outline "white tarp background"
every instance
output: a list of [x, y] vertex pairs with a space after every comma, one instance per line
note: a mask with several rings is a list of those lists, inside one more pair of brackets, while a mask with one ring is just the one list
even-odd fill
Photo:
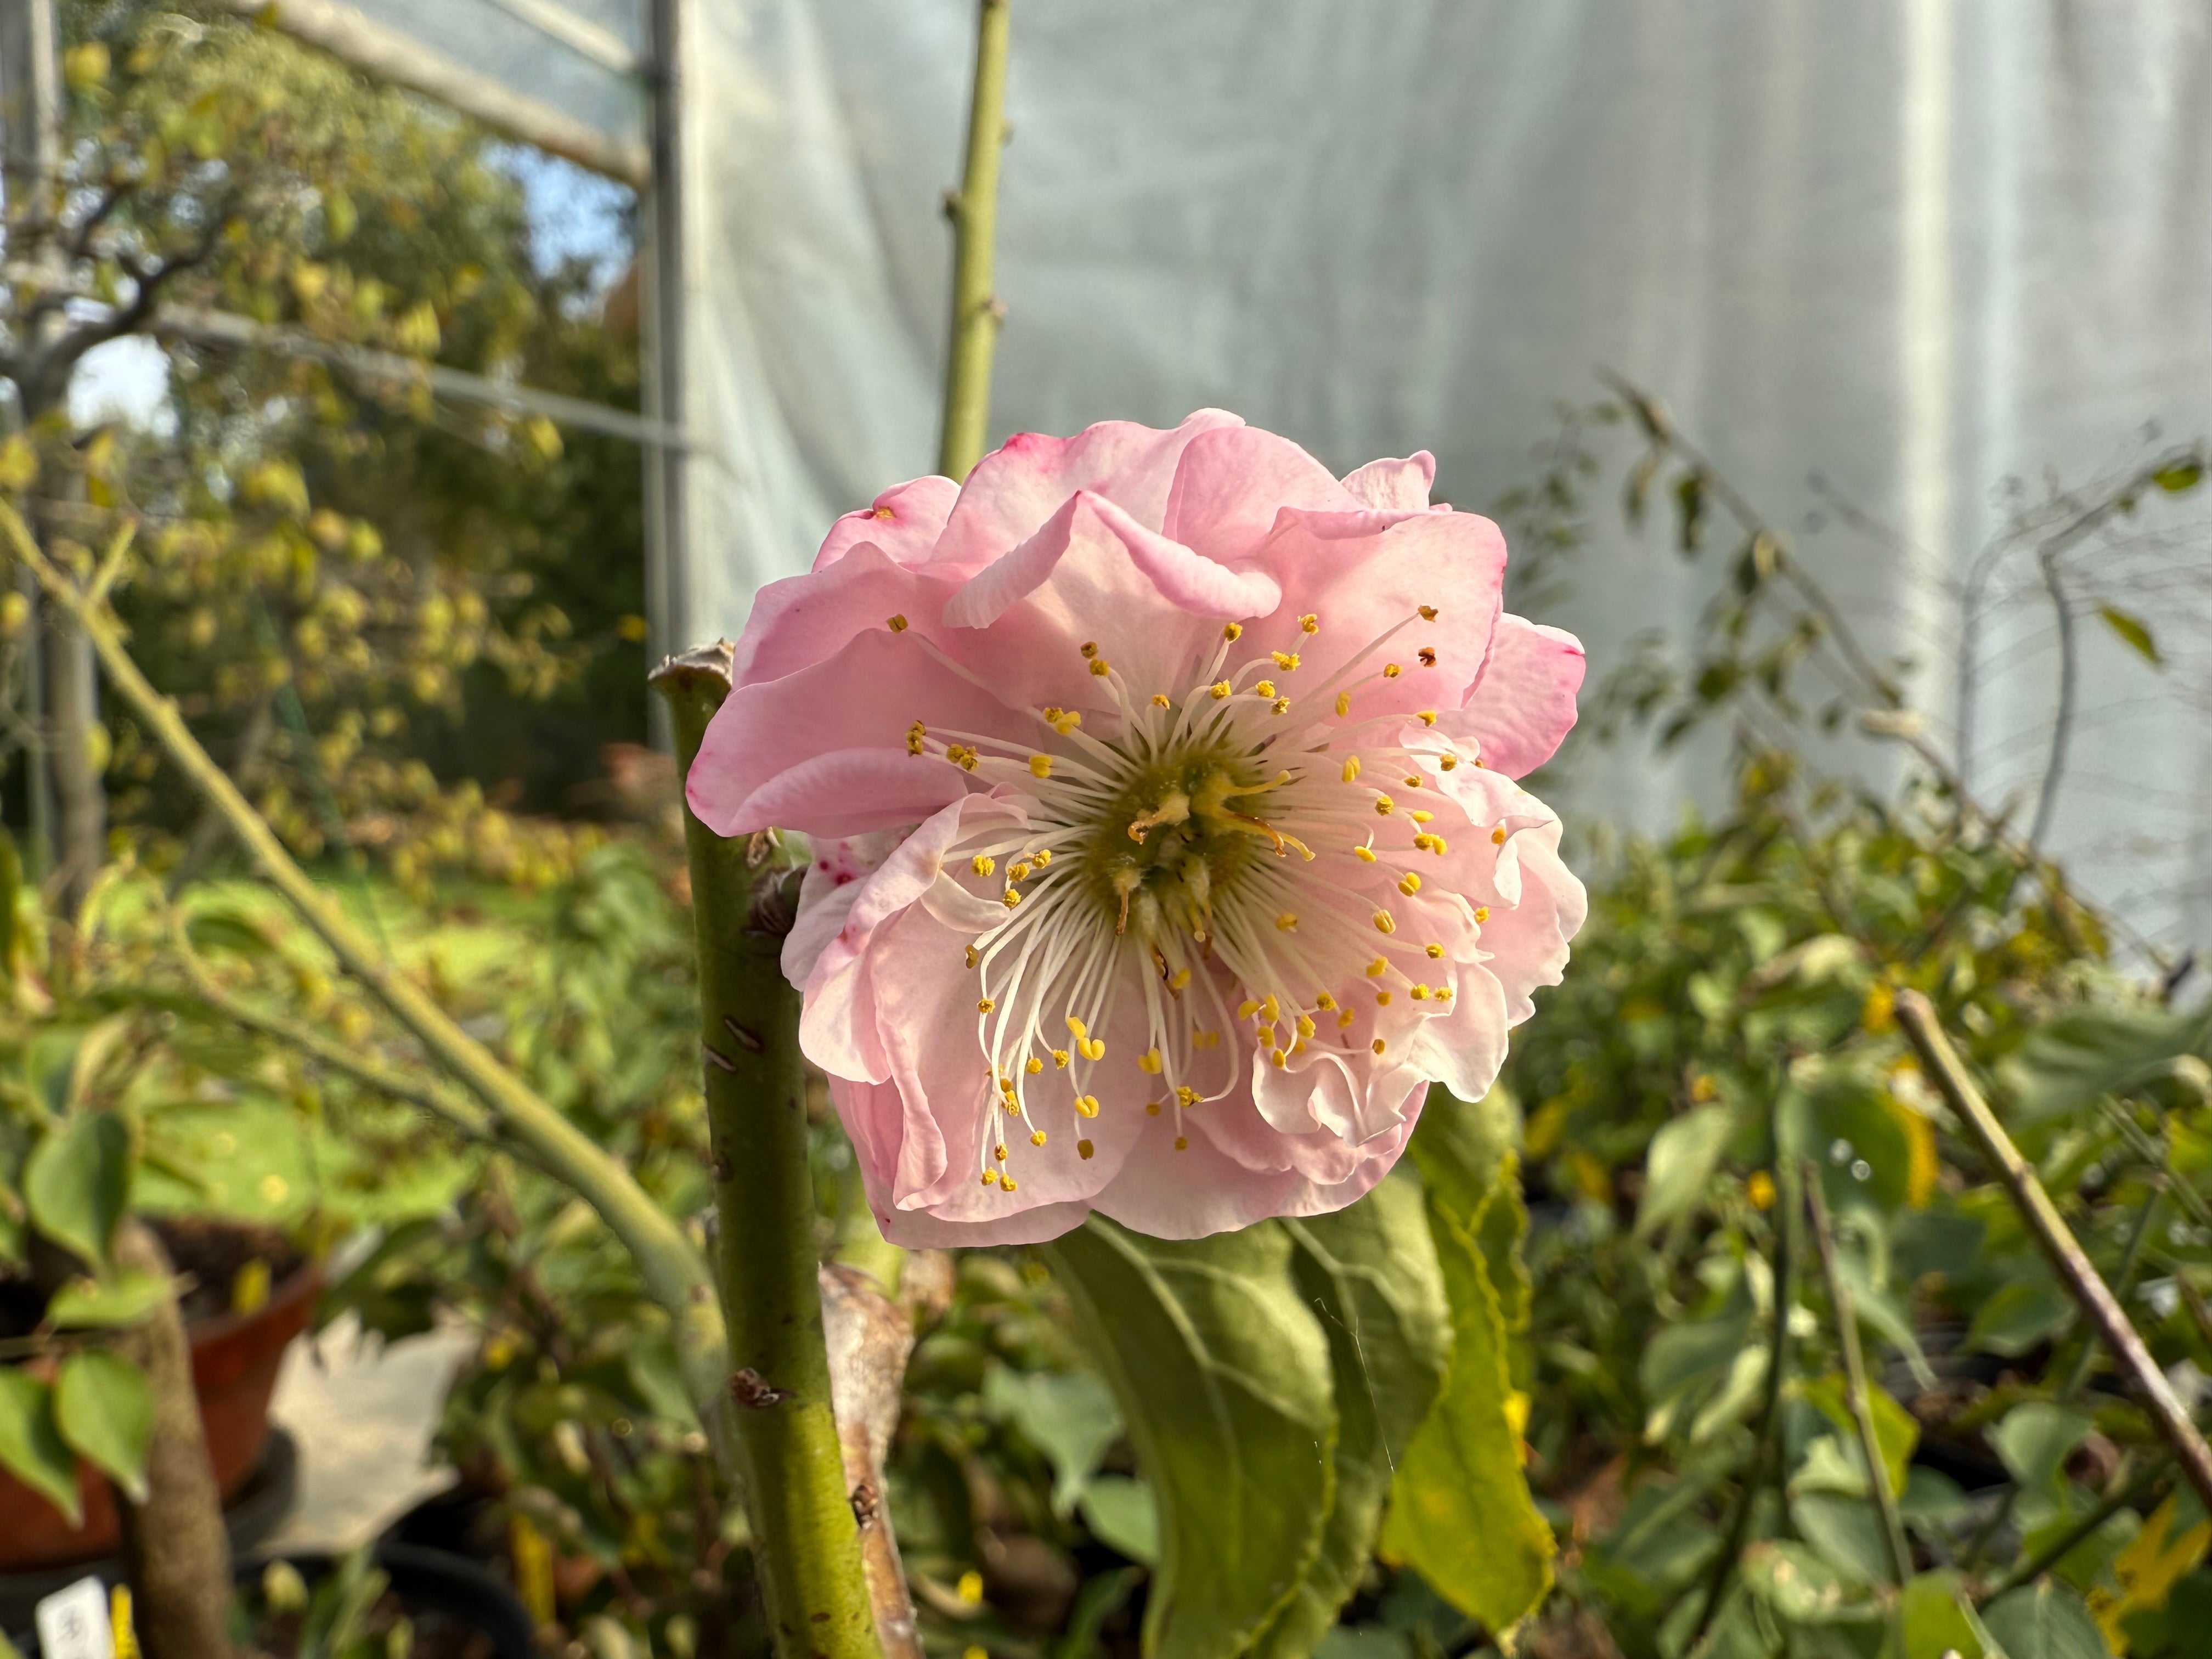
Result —
[[[2004, 478], [2082, 480], [2137, 459], [2150, 422], [2178, 439], [2212, 431], [2212, 27], [2198, 0], [1016, 0], [998, 287], [1010, 311], [1000, 354], [992, 435], [1128, 416], [1163, 425], [1209, 403], [1292, 436], [1340, 471], [1377, 455], [1434, 450], [1441, 497], [1476, 507], [1527, 476], [1557, 399], [1588, 399], [1601, 362], [1649, 384], [1782, 524], [1806, 528], [1814, 471], [1898, 532], [1891, 546], [1827, 529], [1803, 550], [1877, 641], [1924, 664], [1916, 692], [1939, 734], [1954, 730], [1959, 586], [1972, 556], [2005, 521]], [[684, 77], [691, 304], [687, 418], [712, 460], [692, 469], [690, 631], [735, 633], [758, 582], [801, 568], [832, 516], [933, 465], [950, 264], [940, 193], [957, 179], [975, 21], [972, 0], [702, 0], [690, 15]], [[2212, 641], [2212, 542], [2187, 500], [2144, 514], [2128, 547], [2080, 550], [2082, 592], [2145, 613], [2172, 662], [2156, 675], [2088, 617], [2081, 721], [2053, 842], [2089, 886], [2160, 939], [2212, 939], [2212, 775], [2204, 641]], [[1970, 775], [1993, 803], [2033, 792], [2052, 705], [2051, 613], [2017, 557], [1990, 584]], [[1581, 631], [1601, 675], [1643, 629], [1687, 629], [1710, 577], [1620, 530], [1608, 478], [1595, 515], [1602, 529], [1556, 620]], [[1582, 808], [1663, 824], [1693, 779], [1678, 766], [1600, 753], [1578, 763], [1572, 788]]]

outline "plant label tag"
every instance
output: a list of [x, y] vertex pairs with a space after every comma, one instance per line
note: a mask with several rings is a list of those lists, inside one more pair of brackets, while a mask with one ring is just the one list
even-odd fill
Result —
[[109, 1600], [105, 1586], [97, 1576], [88, 1576], [41, 1600], [35, 1607], [34, 1622], [43, 1659], [114, 1659]]

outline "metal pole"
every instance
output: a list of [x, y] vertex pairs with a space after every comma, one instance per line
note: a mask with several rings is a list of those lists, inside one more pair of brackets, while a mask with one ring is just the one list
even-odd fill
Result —
[[[23, 230], [45, 218], [52, 207], [50, 185], [59, 164], [60, 91], [58, 45], [52, 0], [25, 0], [0, 6], [0, 215], [7, 224], [11, 253], [20, 243]], [[58, 853], [51, 763], [46, 751], [46, 669], [41, 599], [35, 580], [27, 571], [20, 571], [17, 580], [31, 607], [26, 627], [22, 686], [26, 724], [36, 738], [25, 755], [31, 866], [42, 878]], [[26, 408], [18, 386], [0, 399], [0, 435], [19, 430], [35, 412]]]
[[[651, 0], [651, 172], [641, 212], [641, 348], [645, 414], [660, 428], [682, 430], [685, 423], [685, 244], [684, 232], [683, 62], [684, 0]], [[695, 621], [689, 616], [687, 454], [684, 446], [647, 442], [643, 449], [647, 602], [652, 651], [657, 660], [690, 646]], [[665, 705], [657, 697], [649, 700], [655, 745], [668, 749], [672, 741]]]

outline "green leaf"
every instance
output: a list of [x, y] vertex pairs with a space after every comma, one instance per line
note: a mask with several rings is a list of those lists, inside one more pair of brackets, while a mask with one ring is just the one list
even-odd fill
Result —
[[[1893, 1494], [1902, 1494], [1909, 1479], [1911, 1458], [1918, 1441], [1919, 1425], [1917, 1419], [1878, 1385], [1871, 1385], [1870, 1405], [1877, 1446]], [[1836, 1428], [1843, 1443], [1856, 1451], [1856, 1419], [1846, 1403], [1845, 1379], [1838, 1372], [1796, 1383], [1796, 1393], [1822, 1413]], [[1851, 1461], [1863, 1469], [1863, 1461], [1855, 1456]]]
[[1955, 1570], [1942, 1570], [1917, 1575], [1905, 1585], [1900, 1606], [1904, 1638], [1904, 1659], [1943, 1659], [1947, 1654], [1956, 1654], [1960, 1659], [1984, 1659], [1996, 1645], [1965, 1594], [1963, 1575]]
[[74, 1353], [64, 1361], [53, 1388], [55, 1420], [64, 1439], [90, 1462], [113, 1478], [136, 1503], [146, 1498], [145, 1464], [152, 1431], [155, 1404], [152, 1386], [141, 1367], [106, 1350], [92, 1349]]
[[2163, 665], [2163, 659], [2151, 631], [2139, 618], [2109, 604], [2099, 606], [2099, 614], [2113, 633], [2151, 664]]
[[2076, 1593], [2046, 1577], [1999, 1597], [1983, 1610], [1983, 1624], [2008, 1659], [2107, 1659], [2108, 1650], [2099, 1630]]
[[2075, 1012], [2046, 1022], [2034, 1029], [1997, 1073], [2013, 1101], [2014, 1122], [2033, 1123], [2087, 1109], [2105, 1093], [2124, 1091], [2164, 1074], [2180, 1055], [2203, 1054], [2212, 1042], [2212, 1008], [2183, 1015], [2148, 1008], [2113, 1007]]
[[1635, 1224], [1636, 1236], [1642, 1238], [1692, 1208], [1701, 1198], [1733, 1127], [1733, 1114], [1725, 1105], [1700, 1105], [1662, 1125], [1653, 1136], [1647, 1158], [1645, 1184]]
[[2204, 474], [2204, 468], [2200, 463], [2187, 461], [2160, 469], [2153, 474], [2153, 480], [2161, 489], [2170, 493], [2183, 493], [2194, 487], [2201, 481]]
[[1334, 1493], [1333, 1456], [1337, 1431], [1327, 1341], [1289, 1279], [1290, 1237], [1279, 1225], [1264, 1224], [1191, 1243], [1146, 1239], [1096, 1217], [1046, 1249], [1056, 1279], [1069, 1293], [1079, 1325], [1118, 1400], [1141, 1467], [1160, 1505], [1161, 1559], [1147, 1602], [1143, 1647], [1153, 1659], [1226, 1659], [1244, 1650], [1290, 1599], [1318, 1556]]
[[1089, 1480], [1079, 1501], [1079, 1510], [1085, 1524], [1097, 1539], [1132, 1560], [1151, 1566], [1159, 1562], [1160, 1526], [1157, 1501], [1147, 1483], [1125, 1476], [1107, 1475]]
[[1480, 1207], [1470, 1214], [1455, 1212], [1450, 1201], [1471, 1185], [1434, 1143], [1425, 1152], [1419, 1133], [1413, 1145], [1425, 1181], [1436, 1166], [1439, 1184], [1428, 1188], [1427, 1215], [1451, 1310], [1452, 1351], [1443, 1391], [1400, 1462], [1382, 1544], [1385, 1555], [1411, 1564], [1445, 1601], [1495, 1632], [1504, 1632], [1539, 1603], [1549, 1587], [1555, 1539], [1533, 1504], [1522, 1466], [1521, 1409], [1510, 1383], [1507, 1314], [1483, 1242], [1490, 1210], [1509, 1205], [1516, 1216], [1510, 1242], [1517, 1248], [1521, 1229], [1516, 1159], [1510, 1151], [1498, 1159]]
[[2094, 1425], [2088, 1417], [2045, 1401], [2029, 1401], [2015, 1407], [1990, 1431], [1989, 1439], [2014, 1480], [2026, 1491], [2057, 1492], [2064, 1463]]
[[56, 1425], [52, 1389], [16, 1365], [0, 1366], [0, 1466], [52, 1504], [75, 1528], [81, 1518], [76, 1459]]
[[1831, 1565], [1857, 1584], [1884, 1583], [1888, 1572], [1886, 1549], [1874, 1508], [1863, 1495], [1850, 1496], [1831, 1492], [1805, 1492], [1791, 1498], [1789, 1516], [1798, 1534]]
[[1003, 1366], [994, 1369], [985, 1381], [984, 1401], [988, 1409], [1012, 1422], [1051, 1463], [1055, 1475], [1051, 1503], [1054, 1514], [1064, 1518], [1073, 1513], [1102, 1459], [1122, 1433], [1122, 1421], [1106, 1381], [1096, 1372], [1022, 1373]]
[[1397, 1463], [1437, 1396], [1449, 1358], [1449, 1310], [1419, 1187], [1409, 1179], [1386, 1180], [1361, 1201], [1333, 1214], [1284, 1223], [1293, 1242], [1292, 1274], [1308, 1304], [1318, 1311], [1329, 1347], [1340, 1429], [1335, 1454], [1336, 1492], [1319, 1556], [1294, 1595], [1251, 1650], [1264, 1659], [1304, 1659], [1334, 1624], [1339, 1610], [1356, 1589], [1371, 1557]]
[[46, 1308], [46, 1320], [60, 1328], [126, 1327], [141, 1323], [170, 1293], [171, 1281], [157, 1274], [128, 1271], [105, 1283], [82, 1277], [70, 1281], [53, 1295]]
[[1781, 1618], [1791, 1623], [1811, 1625], [1856, 1620], [1879, 1615], [1879, 1605], [1863, 1588], [1856, 1586], [1806, 1546], [1784, 1541], [1757, 1541], [1745, 1547], [1740, 1568], [1747, 1585]]
[[43, 1138], [26, 1164], [22, 1190], [31, 1221], [41, 1232], [88, 1261], [105, 1264], [111, 1236], [127, 1207], [131, 1177], [130, 1133], [122, 1118], [106, 1111], [76, 1114]]
[[2064, 1328], [2074, 1316], [2074, 1304], [2049, 1278], [2018, 1278], [2002, 1285], [1980, 1305], [1970, 1323], [1965, 1344], [1970, 1349], [1981, 1349], [2008, 1358], [2018, 1358]]

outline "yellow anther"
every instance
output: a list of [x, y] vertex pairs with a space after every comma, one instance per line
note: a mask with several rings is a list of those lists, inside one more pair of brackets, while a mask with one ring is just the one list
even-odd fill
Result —
[[1240, 1019], [1251, 1018], [1259, 1012], [1261, 1005], [1255, 1000], [1248, 999], [1240, 1004], [1237, 1009], [1237, 1016]]
[[1301, 617], [1298, 621], [1302, 633], [1310, 635], [1317, 632], [1320, 625], [1316, 614], [1309, 613]]
[[977, 1005], [979, 1012], [987, 1014], [994, 1011], [996, 1004], [993, 999], [986, 997], [979, 1000]]
[[1370, 1044], [1371, 1050], [1376, 1055], [1380, 1056], [1385, 1052], [1386, 1045], [1384, 1039], [1377, 1037]]
[[971, 969], [975, 967], [979, 959], [979, 954], [973, 945], [964, 947], [965, 966]]
[[1387, 1006], [1391, 1003], [1393, 993], [1386, 989], [1375, 993], [1375, 1000], [1377, 1006]]
[[1223, 628], [1222, 635], [1224, 640], [1232, 642], [1239, 639], [1243, 630], [1240, 623], [1231, 622]]
[[923, 752], [927, 730], [922, 721], [917, 720], [908, 727], [906, 736], [908, 752], [917, 755]]
[[1479, 924], [1485, 922], [1488, 920], [1491, 913], [1488, 906], [1478, 906], [1474, 912], [1474, 917]]
[[1017, 889], [1009, 884], [1003, 891], [1001, 896], [1001, 903], [1009, 909], [1015, 908], [1020, 903], [1022, 896]]
[[1409, 994], [1412, 999], [1418, 1001], [1429, 1000], [1430, 989], [1425, 984], [1416, 983], [1411, 988]]
[[1231, 687], [1227, 680], [1220, 680], [1212, 684], [1209, 689], [1211, 696], [1215, 700], [1224, 700], [1231, 695]]
[[1423, 779], [1418, 775], [1407, 775], [1402, 781], [1405, 786], [1413, 788], [1419, 788], [1423, 787]]
[[1018, 1189], [1018, 1183], [1009, 1172], [1002, 1176], [1001, 1185], [1004, 1191], [1012, 1192]]
[[1348, 715], [1352, 700], [1349, 692], [1340, 692], [1335, 702], [1335, 712], [1340, 718]]
[[1214, 1030], [1200, 1030], [1194, 1032], [1191, 1041], [1194, 1048], [1210, 1049], [1218, 1048], [1222, 1033]]
[[1365, 969], [1366, 975], [1371, 978], [1379, 977], [1388, 970], [1388, 963], [1384, 957], [1379, 956], [1371, 961]]
[[1186, 967], [1178, 969], [1168, 979], [1167, 983], [1171, 990], [1180, 991], [1188, 986], [1192, 977], [1192, 970]]
[[1007, 878], [1010, 884], [1018, 883], [1027, 878], [1032, 872], [1028, 862], [1018, 861], [1009, 868]]
[[1419, 890], [1421, 884], [1419, 877], [1413, 872], [1407, 872], [1397, 884], [1399, 890], [1405, 896], [1411, 896]]
[[1033, 1146], [1040, 1147], [1047, 1144], [1047, 1133], [1041, 1129], [1033, 1131], [1030, 1136], [1030, 1141]]
[[1379, 909], [1373, 914], [1372, 921], [1377, 931], [1386, 935], [1394, 934], [1395, 927], [1395, 921], [1386, 909]]
[[1040, 848], [1028, 855], [1030, 861], [1037, 868], [1042, 869], [1049, 866], [1053, 857], [1052, 851], [1048, 848]]
[[1027, 1074], [1034, 1076], [1041, 1073], [1044, 1068], [1042, 1060], [1034, 1055], [1030, 1055], [1024, 1060], [1024, 1070]]
[[1081, 726], [1082, 715], [1079, 711], [1066, 710], [1061, 712], [1050, 722], [1057, 732], [1066, 736]]
[[1076, 1097], [1073, 1103], [1079, 1114], [1087, 1118], [1097, 1116], [1101, 1105], [1094, 1095], [1085, 1094]]
[[1151, 706], [1165, 708], [1172, 706], [1170, 700], [1165, 694], [1156, 692], [1150, 698]]
[[1294, 671], [1301, 665], [1298, 654], [1278, 650], [1270, 653], [1278, 668], [1285, 672]]
[[1279, 1070], [1286, 1066], [1287, 1054], [1283, 1048], [1277, 1047], [1271, 1049], [1269, 1057], [1270, 1064]]
[[1145, 1109], [1147, 1115], [1155, 1116], [1159, 1115], [1162, 1110], [1162, 1103], [1157, 1101], [1152, 1101], [1146, 1103]]
[[1273, 683], [1267, 679], [1262, 679], [1255, 683], [1254, 690], [1256, 694], [1263, 697], [1273, 698], [1277, 696], [1277, 690]]
[[1072, 1014], [1066, 1017], [1066, 1024], [1071, 1034], [1080, 1039], [1087, 1034], [1087, 1028], [1084, 1021]]
[[895, 614], [887, 619], [887, 625], [895, 634], [905, 631], [908, 626], [908, 619], [902, 614]]
[[1395, 663], [1386, 664], [1382, 671], [1382, 676], [1387, 679], [1395, 679], [1402, 673], [1402, 666]]
[[1316, 1006], [1322, 1011], [1332, 1010], [1337, 1006], [1333, 995], [1326, 990], [1318, 994], [1315, 1000]]
[[1409, 811], [1409, 815], [1416, 823], [1427, 823], [1434, 818], [1433, 812], [1417, 809]]
[[1263, 999], [1261, 1008], [1261, 1015], [1266, 1020], [1272, 1022], [1279, 1018], [1280, 1008], [1278, 1000], [1272, 993]]
[[1347, 1028], [1355, 1023], [1356, 1016], [1352, 1011], [1346, 1009], [1340, 1012], [1336, 1024], [1340, 1030]]
[[994, 1148], [993, 1154], [995, 1158], [1002, 1162], [1009, 1156], [1008, 1148], [1003, 1144], [998, 1144]]
[[1315, 1035], [1316, 1027], [1314, 1021], [1310, 1016], [1301, 1013], [1297, 1018], [1295, 1022], [1296, 1029], [1301, 1037], [1310, 1037]]
[[1494, 844], [1503, 845], [1507, 839], [1507, 830], [1502, 824], [1492, 830], [1491, 839]]
[[971, 866], [975, 873], [981, 876], [988, 876], [994, 872], [996, 866], [995, 859], [988, 855], [978, 854], [971, 859]]
[[1388, 816], [1394, 811], [1395, 802], [1386, 794], [1378, 794], [1375, 805], [1375, 811], [1380, 815]]
[[1087, 1161], [1094, 1156], [1095, 1149], [1092, 1142], [1086, 1138], [1078, 1139], [1077, 1149], [1080, 1158]]
[[981, 1184], [985, 1187], [995, 1187], [998, 1183], [998, 1173], [992, 1170], [985, 1170], [981, 1176]]
[[878, 519], [887, 520], [895, 518], [896, 514], [894, 509], [887, 505], [878, 505], [872, 509], [872, 515]]
[[1425, 605], [1418, 607], [1419, 617], [1425, 621], [1434, 621], [1438, 614], [1437, 607]]
[[1425, 726], [1434, 726], [1437, 717], [1436, 710], [1422, 710], [1418, 712], [1418, 716]]
[[1277, 1043], [1277, 1037], [1273, 1026], [1270, 1024], [1263, 1024], [1256, 1028], [1255, 1035], [1257, 1044], [1263, 1048], [1274, 1047]]
[[1286, 932], [1295, 930], [1298, 923], [1298, 917], [1293, 913], [1288, 911], [1279, 914], [1275, 920], [1275, 924], [1279, 930]]
[[1449, 1001], [1454, 994], [1450, 987], [1439, 987], [1435, 989], [1433, 995], [1440, 1001]]
[[1304, 1052], [1307, 1045], [1305, 1040], [1302, 1037], [1292, 1044], [1289, 1052], [1293, 1055]]
[[1163, 1070], [1162, 1058], [1158, 1048], [1149, 1049], [1137, 1059], [1140, 1070], [1149, 1074], [1158, 1075]]
[[1197, 1091], [1188, 1085], [1178, 1085], [1176, 1091], [1178, 1103], [1187, 1109], [1196, 1106], [1201, 1098]]
[[1440, 758], [1438, 763], [1441, 769], [1447, 772], [1455, 769], [1458, 763], [1458, 757], [1455, 754], [1445, 753]]
[[1474, 763], [1477, 768], [1486, 769], [1486, 762], [1478, 757]]
[[1434, 648], [1430, 647], [1423, 647], [1417, 652], [1418, 659], [1424, 666], [1432, 667], [1437, 665], [1437, 653]]
[[1347, 757], [1341, 769], [1341, 780], [1347, 783], [1355, 781], [1362, 770], [1361, 762], [1356, 754]]
[[1287, 696], [1276, 697], [1272, 705], [1272, 711], [1278, 715], [1287, 713], [1291, 705], [1291, 701]]
[[1110, 672], [1110, 665], [1105, 659], [1092, 659], [1090, 664], [1090, 672], [1095, 676], [1103, 678]]
[[1107, 1046], [1101, 1038], [1087, 1038], [1079, 1042], [1079, 1052], [1086, 1059], [1095, 1062], [1103, 1058]]
[[1051, 775], [1052, 764], [1052, 757], [1042, 754], [1032, 754], [1029, 758], [1029, 768], [1033, 776], [1041, 779], [1048, 778]]
[[1370, 863], [1376, 861], [1377, 855], [1369, 846], [1355, 846], [1352, 850], [1362, 861]]
[[1087, 659], [1096, 658], [1098, 652], [1098, 647], [1096, 641], [1085, 641], [1079, 647], [1080, 654]]
[[1175, 1138], [1174, 1146], [1176, 1150], [1179, 1152], [1187, 1151], [1189, 1145], [1188, 1137], [1179, 1134]]
[[1424, 947], [1425, 954], [1431, 959], [1441, 959], [1445, 954], [1444, 948], [1441, 943], [1430, 943]]
[[1066, 1068], [1070, 1063], [1070, 1055], [1067, 1050], [1061, 1049], [1054, 1049], [1050, 1052], [1055, 1068]]

